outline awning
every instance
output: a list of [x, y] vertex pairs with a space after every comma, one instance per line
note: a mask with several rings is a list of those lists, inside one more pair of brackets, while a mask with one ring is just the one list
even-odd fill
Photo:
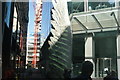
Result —
[[109, 31], [118, 30], [120, 28], [119, 24], [120, 26], [118, 19], [119, 10], [118, 8], [109, 8], [105, 9], [97, 10], [87, 12], [73, 13], [72, 15], [71, 22], [73, 34], [84, 33], [100, 32], [101, 31]]

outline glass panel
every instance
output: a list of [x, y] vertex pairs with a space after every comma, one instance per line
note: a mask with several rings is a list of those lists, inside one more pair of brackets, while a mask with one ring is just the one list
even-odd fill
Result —
[[90, 15], [86, 16], [80, 16], [78, 19], [85, 25], [87, 29], [95, 29], [100, 27], [98, 25], [92, 16]]
[[[118, 25], [117, 24], [115, 20], [116, 17], [117, 21], [118, 21], [117, 17], [118, 11], [118, 9], [111, 9], [113, 10], [109, 9], [104, 9], [106, 10], [99, 10], [92, 13], [87, 12], [89, 13], [79, 13], [81, 14], [74, 16], [77, 17], [78, 20], [88, 29], [97, 30], [95, 29], [100, 29], [100, 26], [101, 25], [104, 29], [111, 27], [113, 28], [117, 28]], [[95, 18], [91, 15], [94, 14]], [[73, 20], [72, 24], [75, 23]], [[80, 26], [82, 27], [81, 24]], [[114, 15], [115, 13], [115, 17]], [[100, 23], [100, 25], [98, 24]]]
[[[104, 9], [104, 8], [112, 8], [112, 7], [115, 7], [115, 0], [107, 0], [107, 1], [102, 1], [100, 0], [99, 1], [98, 0], [95, 2], [95, 0], [88, 0], [88, 3], [86, 4], [86, 7], [87, 5], [89, 6], [87, 7], [90, 12], [92, 10]], [[68, 5], [69, 11], [70, 13], [78, 13], [78, 12], [84, 12], [84, 8], [85, 8], [84, 4], [85, 0], [78, 0], [76, 1], [76, 0], [72, 0], [71, 3], [70, 2], [68, 2], [70, 4]], [[70, 8], [72, 8], [70, 9]], [[87, 0], [86, 0], [87, 1]], [[72, 9], [72, 10], [71, 10]]]
[[72, 10], [73, 13], [82, 12], [84, 11], [84, 2], [80, 1], [82, 2], [74, 2], [72, 3], [73, 7], [73, 12]]
[[76, 31], [85, 30], [73, 19], [71, 22], [71, 24], [73, 32]]
[[94, 0], [88, 0], [88, 9], [91, 10], [103, 9], [104, 8], [115, 7], [115, 1], [113, 0], [103, 1], [99, 2], [101, 1], [91, 2]]
[[79, 35], [73, 35], [73, 46], [72, 44], [73, 47], [72, 52], [72, 56], [73, 68], [72, 77], [74, 77], [78, 76], [81, 72], [81, 65], [82, 63], [85, 59], [85, 38], [84, 40], [85, 35], [83, 34], [84, 35], [77, 34]]
[[112, 62], [111, 64], [112, 58], [97, 58], [96, 69], [97, 77], [105, 77], [111, 70], [111, 68], [112, 64], [111, 66]]
[[[107, 12], [103, 13], [99, 13], [95, 15], [101, 24], [103, 28], [110, 27], [116, 27], [117, 25], [115, 19], [113, 15], [111, 17], [112, 11], [110, 12], [105, 11]], [[113, 12], [116, 13], [117, 13], [117, 11]], [[109, 9], [109, 11], [110, 11], [110, 10]], [[117, 17], [117, 16], [116, 15], [116, 17]]]
[[112, 70], [118, 71], [117, 70], [117, 66], [116, 68], [117, 64], [117, 58], [116, 60], [117, 52], [116, 48], [117, 50], [116, 45], [116, 38], [114, 34], [113, 32], [113, 34], [109, 32], [105, 33], [103, 33], [95, 34], [95, 39], [94, 37], [95, 43], [95, 50], [96, 64], [96, 77], [105, 77], [107, 75], [106, 70], [109, 72]]
[[11, 2], [6, 2], [5, 11], [5, 19], [4, 20], [7, 25], [8, 28], [10, 23], [10, 18], [11, 6]]
[[82, 0], [76, 1], [72, 0], [68, 2], [68, 6], [69, 14], [74, 13], [83, 12], [84, 10], [84, 0]]

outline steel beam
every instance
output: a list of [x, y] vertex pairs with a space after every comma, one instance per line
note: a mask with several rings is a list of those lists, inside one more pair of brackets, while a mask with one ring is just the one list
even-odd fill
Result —
[[75, 21], [87, 32], [87, 30], [88, 30], [82, 22], [75, 17], [74, 16]]

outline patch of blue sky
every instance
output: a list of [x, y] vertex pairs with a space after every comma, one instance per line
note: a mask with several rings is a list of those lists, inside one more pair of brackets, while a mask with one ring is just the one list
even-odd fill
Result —
[[114, 0], [109, 0], [108, 2], [111, 4], [112, 4], [116, 1]]
[[[50, 1], [46, 0], [48, 1], [44, 1], [42, 7], [42, 19], [41, 28], [40, 35], [41, 33], [41, 38], [42, 42], [46, 39], [50, 32], [51, 28], [51, 10], [53, 7], [51, 0]], [[29, 17], [28, 30], [28, 37], [33, 35], [29, 35], [29, 34], [33, 34], [34, 33], [34, 29], [35, 23], [34, 24], [35, 16], [35, 11], [33, 6], [34, 2], [29, 2]]]
[[30, 34], [34, 33], [34, 28], [35, 22], [34, 24], [35, 16], [35, 11], [33, 6], [34, 2], [29, 2], [29, 17], [28, 30], [28, 34], [30, 37], [29, 33]]
[[6, 7], [7, 11], [6, 9], [7, 13], [6, 11], [7, 14], [5, 16], [5, 20], [4, 20], [9, 28], [10, 18], [11, 6], [11, 2], [6, 2]]
[[46, 0], [44, 3], [43, 1], [42, 13], [42, 17], [41, 30], [41, 37], [42, 41], [46, 39], [50, 32], [51, 28], [51, 10], [53, 7], [52, 2], [48, 2], [50, 1], [46, 2]]

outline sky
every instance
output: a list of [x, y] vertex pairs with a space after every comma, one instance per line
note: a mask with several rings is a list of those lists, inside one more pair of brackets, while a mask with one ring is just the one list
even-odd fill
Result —
[[[40, 32], [41, 36], [41, 40], [44, 44], [45, 39], [46, 39], [50, 32], [51, 26], [50, 19], [51, 21], [51, 13], [52, 3], [50, 2], [43, 2], [42, 11], [42, 17], [41, 30]], [[28, 37], [32, 35], [29, 35], [29, 34], [34, 33], [34, 28], [35, 22], [34, 24], [35, 16], [35, 11], [33, 5], [35, 3], [31, 2], [29, 4], [29, 18], [28, 29]]]
[[34, 31], [34, 23], [35, 15], [34, 11], [35, 13], [33, 6], [33, 2], [30, 2], [29, 5], [29, 17], [28, 30], [28, 34], [31, 33], [35, 32]]
[[50, 2], [43, 2], [42, 16], [42, 20], [41, 29], [41, 33], [42, 41], [46, 39], [50, 32], [51, 26], [50, 19], [51, 21], [51, 13], [52, 3]]

